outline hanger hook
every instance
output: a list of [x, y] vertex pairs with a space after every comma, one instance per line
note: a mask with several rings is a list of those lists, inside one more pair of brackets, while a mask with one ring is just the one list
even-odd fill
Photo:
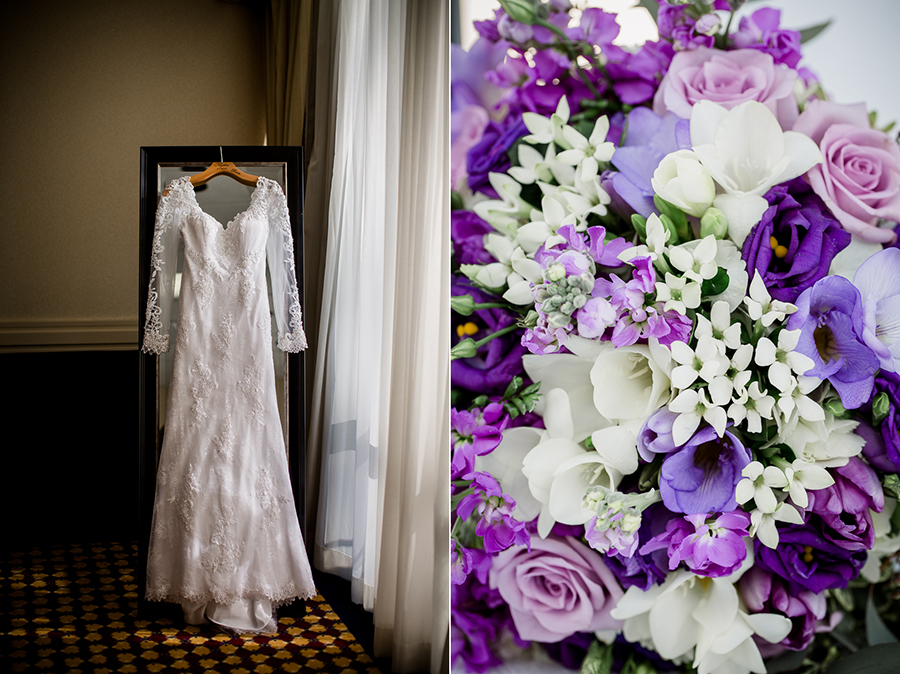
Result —
[[223, 163], [224, 163], [222, 146], [219, 146], [220, 152], [220, 162]]

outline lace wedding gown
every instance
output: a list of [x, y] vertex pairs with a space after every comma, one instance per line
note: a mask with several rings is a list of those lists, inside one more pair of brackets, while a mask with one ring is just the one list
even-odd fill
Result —
[[295, 511], [276, 396], [266, 272], [268, 259], [280, 350], [294, 352], [306, 349], [293, 260], [293, 246], [285, 198], [277, 182], [260, 177], [248, 208], [225, 226], [199, 208], [189, 176], [171, 182], [157, 209], [143, 352], [159, 354], [169, 349], [168, 335], [179, 234], [184, 242], [184, 260], [173, 370], [159, 467], [147, 572], [147, 599], [181, 602], [188, 623], [203, 622], [204, 617], [233, 632], [274, 632], [274, 608], [297, 598], [313, 597], [315, 589]]

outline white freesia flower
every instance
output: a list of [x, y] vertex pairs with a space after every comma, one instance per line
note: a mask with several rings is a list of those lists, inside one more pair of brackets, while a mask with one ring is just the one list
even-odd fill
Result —
[[701, 217], [711, 205], [716, 195], [716, 188], [713, 179], [696, 154], [689, 150], [678, 150], [665, 156], [655, 170], [651, 179], [651, 186], [658, 196], [692, 216]]
[[594, 389], [593, 398], [595, 406], [601, 415], [612, 422], [638, 420], [642, 422], [653, 412], [667, 403], [670, 393], [670, 381], [667, 372], [668, 349], [664, 347], [653, 347], [646, 345], [634, 345], [617, 348], [610, 342], [602, 342], [602, 346], [591, 369], [591, 379]]
[[527, 477], [522, 473], [523, 461], [530, 451], [540, 443], [544, 430], [524, 426], [504, 430], [501, 442], [491, 453], [475, 457], [475, 470], [489, 473], [502, 485], [503, 491], [514, 499], [517, 505], [511, 514], [520, 521], [531, 521], [540, 514], [542, 505], [531, 493]]
[[729, 110], [711, 101], [701, 100], [693, 106], [690, 119], [691, 142], [694, 151], [711, 176], [724, 192], [715, 197], [713, 205], [723, 212], [728, 223], [729, 236], [738, 246], [742, 245], [751, 228], [759, 221], [768, 204], [763, 195], [773, 186], [802, 175], [822, 160], [821, 152], [810, 138], [798, 132], [783, 131], [773, 113], [764, 105], [755, 101], [747, 101]]
[[665, 659], [676, 662], [692, 661], [699, 674], [732, 674], [765, 673], [766, 669], [753, 637], [754, 633], [771, 643], [779, 643], [791, 630], [791, 620], [779, 615], [764, 613], [750, 615], [745, 612], [734, 584], [753, 563], [752, 548], [740, 569], [729, 576], [714, 578], [699, 577], [683, 569], [670, 573], [663, 585], [654, 586], [645, 592], [636, 586], [630, 587], [610, 615], [624, 622], [624, 635], [627, 640], [653, 649]]
[[557, 109], [549, 118], [536, 113], [528, 112], [523, 113], [522, 118], [526, 128], [530, 131], [530, 135], [524, 137], [524, 142], [535, 145], [549, 144], [555, 142], [567, 150], [570, 146], [563, 136], [563, 130], [568, 124], [570, 109], [565, 96], [560, 99]]
[[841, 276], [852, 282], [857, 269], [874, 254], [881, 251], [883, 247], [881, 243], [864, 241], [858, 235], [852, 235], [850, 244], [845, 248], [837, 253], [832, 260], [828, 274]]
[[584, 182], [591, 180], [599, 173], [599, 162], [610, 162], [616, 147], [612, 142], [606, 141], [609, 125], [608, 118], [604, 115], [597, 119], [590, 137], [586, 138], [572, 126], [566, 126], [562, 128], [562, 134], [570, 149], [561, 152], [558, 156], [558, 160], [562, 163], [577, 167], [576, 172]]
[[844, 420], [825, 412], [821, 421], [812, 421], [801, 418], [790, 434], [785, 437], [784, 441], [797, 457], [811, 463], [816, 463], [824, 467], [838, 467], [846, 465], [850, 457], [860, 454], [865, 443], [862, 437], [853, 432], [859, 422], [852, 420]]

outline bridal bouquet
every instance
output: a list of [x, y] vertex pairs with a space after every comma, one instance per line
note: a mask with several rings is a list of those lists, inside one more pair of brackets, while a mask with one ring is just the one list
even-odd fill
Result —
[[456, 339], [452, 354], [452, 649], [455, 669], [481, 672], [508, 660], [550, 658], [585, 672], [746, 672], [896, 671], [900, 583], [900, 257], [900, 149], [889, 128], [879, 128], [865, 106], [833, 103], [802, 60], [802, 32], [781, 28], [779, 11], [765, 8], [735, 16], [743, 0], [660, 0], [656, 18], [660, 39], [629, 50], [618, 46], [616, 16], [560, 0], [505, 0], [493, 19], [476, 23], [480, 38], [469, 52], [454, 52], [452, 61], [453, 299]]

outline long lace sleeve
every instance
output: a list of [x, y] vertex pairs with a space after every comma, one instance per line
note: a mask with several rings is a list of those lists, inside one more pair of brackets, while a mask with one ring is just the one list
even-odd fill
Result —
[[168, 195], [161, 197], [157, 209], [151, 259], [151, 273], [146, 313], [142, 351], [151, 354], [160, 354], [169, 350], [169, 332], [177, 258], [180, 221], [185, 209], [184, 201], [181, 194], [180, 178], [169, 184]]
[[302, 323], [302, 317], [295, 271], [293, 241], [285, 196], [277, 183], [270, 181], [268, 207], [269, 229], [267, 244], [267, 258], [272, 286], [273, 307], [278, 331], [278, 348], [283, 351], [295, 353], [307, 349], [307, 342]]

